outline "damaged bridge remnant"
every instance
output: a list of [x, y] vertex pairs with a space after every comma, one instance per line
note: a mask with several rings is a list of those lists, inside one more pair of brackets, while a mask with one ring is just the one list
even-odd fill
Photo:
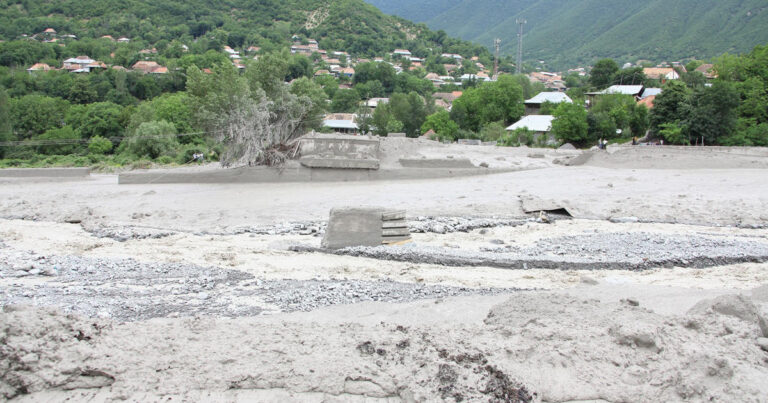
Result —
[[371, 207], [364, 208], [335, 208], [331, 210], [326, 232], [321, 244], [323, 248], [336, 249], [353, 246], [376, 246], [410, 241], [410, 232], [405, 217], [405, 211]]

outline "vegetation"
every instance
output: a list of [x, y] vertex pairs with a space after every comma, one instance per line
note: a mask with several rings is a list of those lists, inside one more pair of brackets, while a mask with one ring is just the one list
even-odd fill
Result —
[[676, 1], [673, 8], [666, 0], [624, 0], [604, 1], [582, 0], [564, 2], [560, 0], [461, 0], [457, 1], [439, 0], [366, 0], [385, 11], [414, 21], [423, 22], [435, 29], [443, 29], [449, 34], [491, 47], [495, 38], [502, 38], [502, 52], [514, 55], [517, 47], [515, 20], [519, 18], [526, 18], [524, 54], [525, 60], [533, 61], [544, 60], [553, 69], [594, 62], [597, 58], [608, 57], [624, 62], [645, 59], [659, 61], [695, 56], [704, 59], [716, 56], [724, 52], [746, 52], [756, 45], [768, 42], [768, 17], [763, 0], [734, 1], [712, 0], [690, 0]]

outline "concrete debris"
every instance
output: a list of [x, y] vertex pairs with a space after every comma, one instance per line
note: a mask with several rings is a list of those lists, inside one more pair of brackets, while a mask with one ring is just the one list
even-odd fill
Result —
[[336, 249], [353, 246], [373, 246], [406, 242], [410, 240], [410, 232], [405, 218], [405, 211], [397, 210], [389, 210], [381, 208], [333, 208], [330, 213], [329, 223], [321, 244], [325, 248]]

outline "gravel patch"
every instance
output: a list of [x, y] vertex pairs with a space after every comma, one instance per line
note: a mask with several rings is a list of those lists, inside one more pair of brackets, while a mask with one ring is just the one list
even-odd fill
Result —
[[122, 321], [133, 321], [154, 318], [204, 315], [224, 317], [238, 317], [280, 312], [309, 311], [329, 305], [350, 304], [366, 301], [400, 302], [465, 295], [487, 295], [512, 292], [517, 289], [478, 289], [381, 281], [335, 280], [261, 280], [243, 271], [174, 263], [145, 263], [130, 259], [110, 259], [69, 256], [47, 256], [4, 248], [0, 244], [0, 305], [28, 304], [42, 306], [56, 306], [66, 312], [74, 312], [90, 317], [110, 318]]
[[[545, 269], [602, 269], [641, 270], [659, 267], [708, 267], [747, 262], [768, 262], [768, 242], [752, 237], [730, 236], [665, 235], [640, 232], [627, 233], [601, 233], [563, 236], [541, 240], [529, 247], [520, 247], [500, 244], [498, 240], [490, 240], [489, 244], [478, 249], [444, 247], [411, 243], [396, 248], [388, 247], [352, 247], [328, 252], [338, 254], [389, 260], [456, 266], [483, 266], [516, 269], [540, 268]], [[296, 251], [311, 250], [311, 248], [298, 246], [291, 248]]]

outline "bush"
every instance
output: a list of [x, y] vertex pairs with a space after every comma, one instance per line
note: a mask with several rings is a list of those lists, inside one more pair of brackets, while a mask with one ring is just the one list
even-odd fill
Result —
[[37, 147], [39, 153], [50, 155], [63, 155], [75, 153], [79, 147], [77, 141], [80, 140], [80, 135], [69, 126], [64, 126], [64, 127], [48, 130], [44, 133], [33, 138], [33, 140], [37, 140], [57, 142], [72, 142], [68, 144], [42, 145]]
[[525, 127], [517, 129], [501, 138], [498, 145], [509, 146], [513, 146], [517, 147], [521, 145], [532, 146], [534, 142], [535, 134], [533, 131], [531, 131]]
[[112, 150], [113, 146], [112, 142], [108, 139], [97, 135], [90, 139], [88, 146], [88, 149], [91, 154], [100, 155], [106, 154]]
[[125, 140], [127, 143], [126, 150], [134, 155], [151, 159], [155, 159], [162, 155], [174, 155], [178, 143], [176, 139], [176, 129], [174, 125], [166, 121], [162, 120], [141, 123], [134, 132], [134, 133]]
[[205, 154], [206, 150], [206, 147], [202, 145], [197, 145], [191, 144], [183, 147], [176, 157], [176, 162], [180, 164], [185, 164], [193, 161], [193, 154], [201, 154], [199, 153]]

